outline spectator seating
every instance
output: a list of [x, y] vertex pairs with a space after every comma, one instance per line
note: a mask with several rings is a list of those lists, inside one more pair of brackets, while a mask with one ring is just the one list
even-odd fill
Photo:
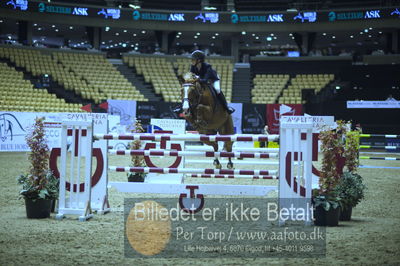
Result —
[[271, 104], [275, 103], [283, 90], [287, 84], [289, 79], [289, 75], [285, 74], [258, 74], [253, 78], [254, 87], [251, 92], [251, 99], [252, 103], [261, 104], [266, 104], [264, 103]]
[[155, 57], [144, 56], [138, 55], [125, 55], [123, 58], [123, 62], [127, 64], [130, 67], [135, 67], [137, 74], [143, 75], [145, 82], [151, 83], [155, 90], [156, 94], [161, 94], [163, 98], [166, 102], [176, 102], [180, 101], [180, 85], [173, 68], [173, 65], [164, 57], [159, 56]]
[[[143, 75], [145, 82], [151, 83], [154, 88], [156, 94], [160, 94], [166, 102], [177, 102], [181, 101], [181, 86], [177, 77], [177, 75], [182, 75], [190, 70], [191, 59], [184, 57], [157, 56], [139, 55], [129, 55], [124, 55], [123, 60], [129, 67], [135, 67], [137, 74]], [[210, 58], [208, 61], [218, 73], [221, 79], [221, 88], [226, 97], [228, 102], [230, 102], [232, 97], [233, 64], [230, 59], [216, 59]]]
[[295, 104], [303, 104], [302, 97], [302, 89], [313, 89], [316, 94], [318, 93], [331, 82], [335, 79], [333, 74], [299, 74], [290, 80], [290, 83], [287, 88], [283, 90], [281, 97], [279, 97], [278, 103]]
[[56, 95], [48, 93], [46, 89], [34, 89], [32, 83], [24, 78], [22, 72], [18, 72], [15, 68], [9, 66], [5, 63], [0, 63], [0, 110], [5, 111], [36, 112], [81, 112], [81, 104], [74, 104], [66, 103], [64, 99], [56, 98]]
[[130, 83], [122, 75], [112, 64], [107, 61], [103, 54], [67, 52], [45, 52], [38, 49], [33, 49], [9, 47], [0, 47], [0, 57], [7, 58], [18, 67], [22, 67], [26, 71], [36, 77], [45, 74], [51, 75], [52, 80], [63, 86], [67, 90], [73, 91], [84, 99], [91, 100], [97, 103], [107, 99], [119, 99], [146, 100], [142, 94]]
[[87, 54], [62, 52], [54, 52], [52, 57], [62, 64], [65, 68], [74, 73], [80, 79], [85, 81], [87, 85], [84, 89], [78, 88], [76, 89], [77, 93], [88, 99], [93, 99], [97, 104], [102, 100], [110, 99], [135, 100], [145, 101], [144, 96], [101, 54]]

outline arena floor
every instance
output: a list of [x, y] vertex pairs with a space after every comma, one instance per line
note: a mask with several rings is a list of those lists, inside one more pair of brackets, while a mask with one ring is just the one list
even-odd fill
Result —
[[[106, 215], [96, 215], [89, 222], [80, 222], [72, 218], [67, 218], [62, 221], [56, 221], [53, 213], [51, 219], [35, 220], [27, 220], [25, 210], [24, 201], [18, 198], [18, 188], [16, 184], [17, 175], [27, 172], [28, 166], [26, 153], [0, 153], [0, 163], [1, 167], [0, 182], [0, 265], [68, 265], [83, 264], [110, 265], [114, 264], [121, 265], [239, 265], [243, 264], [254, 265], [279, 264], [292, 265], [336, 265], [351, 264], [374, 265], [400, 265], [400, 168], [392, 169], [360, 168], [359, 173], [363, 177], [368, 188], [365, 199], [353, 211], [353, 220], [349, 222], [341, 222], [339, 227], [327, 227], [327, 252], [326, 257], [305, 259], [273, 258], [187, 259], [133, 259], [124, 257], [124, 231], [123, 198], [130, 195], [117, 192], [111, 188], [109, 192], [111, 205], [114, 211]], [[273, 184], [277, 182], [273, 180], [226, 180], [196, 179], [192, 182], [214, 182], [250, 184]], [[390, 167], [400, 167], [399, 161], [388, 161], [362, 160], [360, 164]], [[129, 157], [115, 157], [110, 157], [110, 165], [129, 165]], [[110, 173], [110, 181], [125, 181], [127, 175], [123, 173]], [[258, 169], [251, 166], [239, 166], [244, 169]], [[212, 164], [201, 166], [209, 168]]]

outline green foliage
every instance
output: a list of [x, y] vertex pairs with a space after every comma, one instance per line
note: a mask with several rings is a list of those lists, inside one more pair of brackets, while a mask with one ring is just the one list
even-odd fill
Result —
[[337, 128], [333, 130], [329, 128], [321, 131], [319, 135], [319, 139], [321, 140], [321, 149], [323, 157], [322, 160], [321, 178], [319, 179], [320, 191], [319, 195], [324, 195], [329, 194], [332, 192], [339, 181], [341, 175], [337, 166], [338, 157], [343, 156], [344, 148], [344, 135], [346, 132], [346, 126], [344, 122], [339, 120], [337, 123]]
[[29, 174], [21, 175], [17, 178], [17, 183], [22, 186], [22, 190], [20, 191], [20, 195], [25, 198], [34, 199], [56, 199], [58, 196], [58, 183], [59, 181], [48, 168], [49, 154], [49, 149], [46, 142], [44, 126], [44, 117], [40, 118], [36, 118], [32, 129], [26, 137], [26, 141], [31, 151], [30, 152], [28, 158], [30, 165]]
[[325, 211], [329, 211], [331, 208], [334, 209], [335, 209], [341, 206], [341, 202], [342, 202], [340, 197], [334, 195], [334, 194], [332, 195], [318, 195], [314, 197], [313, 198], [313, 203], [314, 207], [323, 207]]
[[347, 130], [345, 121], [337, 120], [337, 127], [333, 130], [330, 128], [326, 128], [321, 131], [319, 135], [321, 142], [322, 161], [321, 176], [319, 180], [319, 190], [313, 191], [313, 203], [315, 207], [322, 206], [327, 212], [331, 208], [335, 209], [340, 206], [341, 200], [335, 189], [340, 180], [341, 174], [341, 169], [338, 169], [338, 158], [343, 157], [345, 148], [345, 141], [344, 137]]
[[346, 166], [349, 172], [356, 172], [359, 165], [359, 152], [358, 154], [359, 148], [359, 143], [360, 133], [359, 129], [354, 131], [350, 131], [346, 133], [346, 142], [345, 153], [344, 155], [346, 159], [345, 167]]
[[[131, 172], [127, 174], [128, 180], [132, 182], [143, 182], [145, 177], [147, 176], [147, 173], [133, 173]], [[144, 159], [144, 156], [132, 155], [131, 158], [131, 165], [134, 167], [142, 167], [146, 166], [146, 163]], [[142, 126], [140, 120], [136, 120], [134, 125], [132, 126], [131, 133], [144, 133], [145, 131]], [[132, 150], [138, 150], [142, 148], [142, 144], [141, 140], [135, 140], [131, 142], [130, 146]]]
[[364, 197], [364, 191], [367, 187], [363, 184], [363, 180], [361, 176], [355, 173], [345, 172], [341, 178], [340, 181], [334, 191], [340, 196], [343, 207], [355, 207]]
[[57, 199], [59, 191], [59, 179], [55, 177], [51, 171], [47, 170], [45, 177], [40, 178], [36, 176], [29, 174], [25, 175], [21, 175], [17, 178], [17, 182], [22, 188], [20, 194], [23, 198], [34, 199], [32, 200], [41, 199]]

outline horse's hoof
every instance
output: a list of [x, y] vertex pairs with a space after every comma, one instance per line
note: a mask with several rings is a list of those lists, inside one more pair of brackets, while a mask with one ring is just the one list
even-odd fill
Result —
[[214, 165], [216, 169], [221, 169], [222, 166], [221, 165], [219, 161], [220, 160], [214, 160], [213, 165]]
[[233, 163], [229, 162], [228, 161], [227, 168], [229, 169], [233, 169]]

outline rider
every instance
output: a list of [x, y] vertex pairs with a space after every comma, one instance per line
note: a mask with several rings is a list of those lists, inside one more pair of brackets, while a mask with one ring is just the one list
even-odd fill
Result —
[[229, 114], [233, 113], [235, 111], [233, 108], [229, 107], [220, 87], [220, 80], [216, 71], [212, 67], [211, 65], [205, 62], [205, 53], [199, 50], [195, 50], [191, 55], [192, 61], [190, 71], [191, 72], [198, 76], [198, 80], [202, 83], [205, 83], [211, 86], [215, 91], [218, 99]]

